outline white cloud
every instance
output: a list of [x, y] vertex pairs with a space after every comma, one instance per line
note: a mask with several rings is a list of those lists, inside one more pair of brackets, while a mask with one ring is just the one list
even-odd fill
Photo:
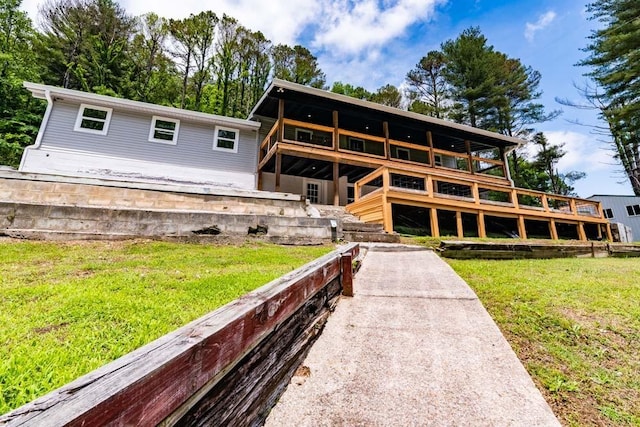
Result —
[[599, 171], [612, 168], [614, 163], [611, 151], [600, 141], [595, 136], [587, 134], [564, 130], [562, 131], [547, 131], [545, 134], [549, 142], [553, 145], [564, 144], [563, 150], [567, 152], [561, 159], [558, 164], [558, 169], [562, 172], [566, 172], [572, 170], [582, 171], [587, 173]]
[[528, 22], [526, 24], [524, 35], [526, 39], [530, 42], [532, 42], [535, 36], [536, 32], [544, 29], [550, 25], [554, 21], [556, 17], [556, 13], [553, 11], [549, 11], [539, 17], [537, 22], [533, 24]]
[[326, 0], [322, 2], [323, 17], [318, 17], [318, 30], [313, 41], [313, 46], [318, 48], [329, 49], [339, 54], [347, 53], [354, 54], [373, 47], [379, 47], [393, 39], [404, 34], [411, 25], [420, 22], [426, 22], [432, 17], [436, 6], [445, 2], [441, 0], [389, 0], [382, 2], [374, 0], [366, 0], [355, 2], [348, 0]]

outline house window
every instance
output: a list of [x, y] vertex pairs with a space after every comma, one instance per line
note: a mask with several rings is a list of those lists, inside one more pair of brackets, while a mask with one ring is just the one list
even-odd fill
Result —
[[398, 148], [400, 147], [396, 148], [396, 154], [398, 159], [403, 160], [410, 160], [410, 150], [405, 148]]
[[156, 116], [153, 116], [149, 136], [149, 141], [170, 144], [177, 144], [179, 127], [180, 121]]
[[215, 150], [225, 151], [237, 153], [238, 147], [239, 131], [235, 129], [216, 126], [215, 131], [214, 141], [213, 148]]
[[363, 152], [364, 152], [364, 140], [358, 138], [354, 138], [350, 137], [349, 140], [348, 145], [348, 149], [352, 151]]
[[81, 104], [78, 113], [74, 129], [76, 131], [92, 133], [101, 135], [105, 135], [107, 134], [112, 112], [112, 108], [99, 107], [85, 104]]
[[295, 131], [295, 135], [296, 141], [306, 143], [311, 143], [312, 141], [313, 132], [309, 130], [296, 128]]
[[628, 205], [627, 207], [626, 205], [627, 212], [629, 216], [639, 216], [640, 214], [640, 205]]
[[442, 160], [442, 156], [437, 154], [435, 155], [434, 156], [434, 160], [435, 166], [442, 166], [443, 164]]
[[603, 209], [604, 215], [604, 216], [606, 219], [610, 219], [614, 218], [614, 216], [612, 210], [613, 209], [608, 208], [607, 209]]
[[323, 193], [322, 182], [317, 180], [303, 178], [303, 186], [304, 196], [308, 199], [310, 203], [314, 204], [318, 204], [323, 203]]

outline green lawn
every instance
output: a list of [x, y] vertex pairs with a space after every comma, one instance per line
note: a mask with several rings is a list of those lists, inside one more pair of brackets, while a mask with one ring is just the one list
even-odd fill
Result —
[[446, 260], [472, 287], [495, 320], [564, 425], [640, 425], [640, 262], [639, 258], [619, 259], [612, 258], [588, 259], [521, 260], [512, 261]]
[[218, 246], [144, 241], [64, 243], [18, 242], [0, 240], [0, 414], [5, 413], [145, 344], [286, 273], [330, 251], [333, 247], [285, 247], [258, 243], [241, 246]]

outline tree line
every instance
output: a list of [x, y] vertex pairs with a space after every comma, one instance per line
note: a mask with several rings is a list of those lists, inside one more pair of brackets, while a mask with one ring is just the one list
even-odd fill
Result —
[[[572, 183], [584, 175], [579, 172], [558, 173], [557, 162], [565, 153], [562, 145], [550, 145], [544, 134], [535, 131], [535, 125], [557, 117], [559, 111], [546, 111], [540, 101], [540, 73], [492, 47], [478, 27], [467, 28], [455, 39], [443, 42], [439, 49], [427, 53], [405, 77], [405, 91], [387, 83], [374, 92], [342, 82], [335, 82], [329, 87], [315, 56], [305, 46], [274, 44], [261, 33], [242, 26], [235, 18], [206, 11], [181, 19], [167, 19], [151, 13], [136, 17], [130, 16], [115, 0], [49, 0], [39, 8], [40, 29], [36, 29], [25, 13], [19, 9], [22, 0], [0, 0], [0, 164], [18, 165], [23, 147], [34, 141], [44, 107], [42, 102], [31, 98], [21, 85], [24, 80], [233, 117], [246, 117], [263, 92], [270, 79], [274, 77], [440, 118], [524, 139], [537, 147], [537, 155], [532, 159], [519, 149], [510, 154], [512, 178], [517, 186], [565, 194], [573, 193]], [[605, 62], [625, 52], [600, 53], [610, 32], [594, 33], [588, 49], [593, 55], [584, 63], [593, 66], [592, 78], [609, 91], [596, 99], [603, 104], [602, 116], [607, 119], [619, 149], [619, 160], [634, 170], [640, 180], [637, 132], [630, 125], [638, 123], [636, 104], [626, 84], [604, 78], [611, 67]], [[631, 0], [602, 0], [588, 6], [595, 17], [615, 23], [629, 18], [628, 8], [639, 8]], [[633, 42], [615, 44], [621, 49]], [[624, 14], [614, 20], [615, 13]]]

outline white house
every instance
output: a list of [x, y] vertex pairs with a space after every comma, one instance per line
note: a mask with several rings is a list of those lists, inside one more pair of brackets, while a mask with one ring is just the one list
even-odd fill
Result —
[[25, 82], [24, 86], [37, 98], [46, 99], [48, 104], [35, 144], [25, 149], [20, 166], [21, 171], [28, 172], [125, 180], [183, 182], [226, 186], [247, 189], [257, 189], [258, 122], [207, 114], [50, 86]]

